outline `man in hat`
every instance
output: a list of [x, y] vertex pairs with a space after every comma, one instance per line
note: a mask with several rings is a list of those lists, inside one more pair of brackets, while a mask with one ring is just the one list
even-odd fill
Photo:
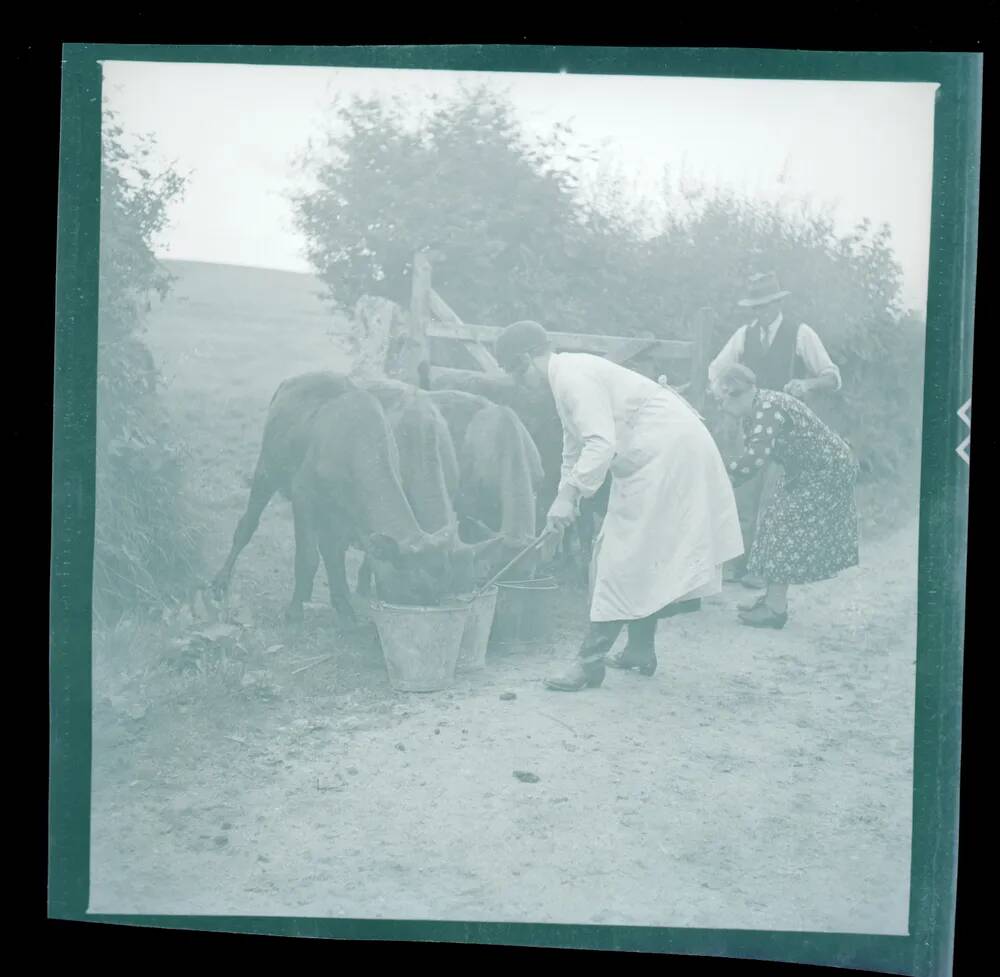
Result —
[[[596, 355], [553, 352], [546, 331], [536, 322], [524, 321], [508, 326], [496, 341], [496, 357], [501, 366], [527, 388], [550, 388], [563, 428], [563, 462], [557, 495], [547, 514], [547, 530], [562, 530], [576, 519], [579, 501], [599, 491], [610, 469], [612, 477], [606, 516], [594, 547], [591, 580], [590, 628], [575, 660], [544, 679], [547, 687], [568, 692], [601, 685], [607, 664], [652, 675], [657, 666], [654, 643], [657, 618], [700, 608], [700, 598], [722, 591], [722, 565], [744, 551], [733, 491], [721, 455], [700, 417], [681, 396], [646, 377]], [[605, 658], [626, 626], [629, 640], [621, 653]]]
[[737, 363], [745, 365], [755, 373], [759, 388], [781, 390], [800, 399], [820, 390], [840, 390], [841, 376], [819, 337], [810, 326], [785, 318], [782, 307], [784, 299], [792, 293], [781, 289], [776, 273], [752, 275], [747, 284], [745, 297], [737, 302], [738, 307], [752, 309], [753, 321], [739, 328], [708, 367], [708, 379], [713, 388], [719, 376], [729, 367]]
[[[815, 331], [807, 325], [785, 317], [782, 306], [790, 292], [782, 289], [775, 272], [752, 275], [748, 280], [745, 295], [736, 305], [751, 311], [755, 318], [735, 332], [708, 368], [709, 385], [714, 392], [718, 379], [728, 367], [739, 363], [754, 371], [759, 388], [779, 390], [804, 400], [823, 390], [839, 391], [842, 376]], [[759, 511], [776, 486], [779, 473], [773, 464], [737, 490], [736, 497], [744, 534], [745, 552], [749, 554], [755, 534]], [[743, 576], [742, 581], [748, 588], [762, 586], [762, 582]]]

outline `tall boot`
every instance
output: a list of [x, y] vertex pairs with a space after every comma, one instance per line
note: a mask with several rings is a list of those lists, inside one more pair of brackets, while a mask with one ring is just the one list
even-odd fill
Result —
[[550, 689], [561, 691], [579, 691], [586, 687], [599, 687], [603, 681], [605, 674], [604, 656], [613, 646], [626, 622], [620, 621], [611, 622], [591, 622], [586, 636], [575, 659], [566, 666], [545, 678], [544, 683]]
[[702, 602], [701, 598], [693, 598], [688, 600], [676, 601], [667, 605], [655, 615], [658, 618], [664, 618], [683, 614], [696, 612], [701, 610]]
[[609, 654], [606, 658], [606, 665], [620, 669], [637, 669], [642, 675], [651, 676], [655, 673], [657, 666], [655, 651], [655, 636], [658, 618], [655, 614], [644, 618], [628, 622], [628, 639], [625, 647], [618, 654]]

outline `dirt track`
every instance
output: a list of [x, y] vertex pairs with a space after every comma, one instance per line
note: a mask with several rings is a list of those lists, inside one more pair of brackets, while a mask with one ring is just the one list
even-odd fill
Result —
[[[550, 663], [573, 652], [585, 618], [583, 592], [564, 586], [556, 611], [559, 635], [545, 645], [507, 648], [445, 694], [393, 694], [374, 640], [338, 638], [328, 607], [312, 605], [302, 632], [288, 633], [276, 621], [291, 582], [290, 518], [281, 504], [270, 510], [236, 573], [241, 661], [236, 680], [185, 679], [155, 667], [184, 621], [147, 633], [128, 664], [112, 640], [96, 646], [91, 912], [329, 916], [596, 923], [883, 933], [905, 933], [908, 900], [916, 578], [916, 525], [864, 547], [861, 566], [831, 582], [793, 591], [790, 623], [783, 632], [759, 632], [739, 626], [732, 606], [747, 593], [733, 586], [699, 614], [663, 621], [658, 637], [660, 669], [652, 679], [610, 671], [603, 688], [573, 695], [547, 692], [539, 681]], [[213, 525], [208, 546], [220, 559], [243, 501], [272, 378], [245, 361], [231, 332], [198, 345], [207, 372], [178, 371], [170, 403], [192, 444], [191, 483]], [[176, 304], [161, 313], [161, 363], [185, 346], [182, 324], [199, 320]], [[323, 652], [334, 657], [304, 670], [301, 663]], [[516, 780], [514, 771], [532, 771], [538, 782]]]
[[[548, 692], [538, 682], [550, 660], [570, 650], [572, 639], [511, 651], [446, 694], [391, 694], [375, 647], [355, 649], [346, 665], [332, 661], [294, 675], [277, 661], [293, 650], [276, 651], [270, 673], [282, 688], [274, 701], [247, 695], [152, 715], [129, 728], [116, 721], [98, 730], [92, 912], [337, 915], [887, 932], [906, 930], [912, 710], [912, 606], [906, 597], [912, 565], [896, 539], [868, 555], [881, 566], [846, 577], [838, 591], [797, 598], [793, 622], [780, 634], [739, 628], [728, 605], [660, 625], [661, 668], [652, 680], [612, 671], [601, 689], [571, 696]], [[307, 638], [316, 643], [332, 621], [317, 607]], [[865, 626], [865, 609], [877, 598], [881, 621]], [[338, 671], [351, 672], [355, 690], [338, 692]], [[520, 783], [514, 770], [535, 772], [538, 783]]]

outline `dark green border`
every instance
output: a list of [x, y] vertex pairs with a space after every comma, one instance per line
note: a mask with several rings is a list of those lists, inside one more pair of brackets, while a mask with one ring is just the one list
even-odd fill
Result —
[[[108, 45], [71, 44], [64, 48], [58, 245], [51, 604], [51, 754], [49, 916], [55, 918], [232, 932], [374, 940], [449, 941], [730, 956], [833, 965], [935, 977], [950, 972], [955, 908], [968, 469], [954, 451], [966, 432], [955, 411], [971, 394], [972, 335], [978, 187], [982, 57], [972, 54], [788, 52], [760, 50], [444, 46], [348, 48]], [[940, 84], [936, 105], [932, 241], [924, 408], [910, 937], [625, 927], [241, 917], [88, 916], [91, 664], [90, 657], [99, 210], [101, 59], [510, 71], [525, 71], [873, 81], [922, 81]]]

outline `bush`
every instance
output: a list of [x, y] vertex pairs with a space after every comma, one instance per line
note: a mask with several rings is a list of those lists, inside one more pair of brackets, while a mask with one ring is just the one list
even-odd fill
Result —
[[849, 235], [837, 236], [830, 218], [780, 203], [749, 203], [724, 192], [707, 195], [695, 191], [696, 203], [671, 219], [653, 243], [662, 291], [673, 300], [666, 318], [685, 319], [703, 305], [718, 311], [713, 352], [717, 351], [739, 326], [753, 319], [752, 313], [737, 306], [749, 273], [772, 269], [792, 295], [785, 301], [785, 316], [813, 326], [842, 372], [842, 391], [817, 397], [813, 408], [851, 443], [859, 459], [863, 480], [893, 482], [916, 490], [922, 401], [924, 319], [902, 310], [899, 297], [901, 273], [892, 253], [889, 230], [862, 223]]
[[141, 337], [145, 310], [150, 294], [166, 295], [171, 279], [156, 262], [151, 245], [152, 238], [164, 226], [167, 203], [182, 191], [183, 180], [170, 169], [155, 175], [148, 167], [153, 145], [142, 141], [129, 153], [124, 146], [124, 133], [106, 113], [102, 162], [97, 429], [96, 434], [96, 495], [93, 603], [96, 622], [110, 625], [128, 610], [158, 606], [184, 592], [199, 563], [198, 535], [182, 498], [181, 447], [173, 442], [157, 393], [157, 374], [152, 355]]
[[[305, 159], [316, 185], [295, 199], [298, 226], [308, 241], [308, 255], [335, 303], [348, 308], [365, 292], [408, 304], [410, 263], [417, 248], [435, 247], [448, 259], [435, 270], [435, 286], [465, 321], [496, 325], [532, 317], [557, 330], [689, 339], [692, 314], [706, 305], [718, 313], [713, 354], [749, 316], [735, 304], [750, 273], [773, 270], [793, 293], [786, 313], [813, 326], [842, 370], [843, 391], [817, 400], [816, 410], [853, 443], [866, 481], [911, 487], [916, 500], [924, 336], [923, 320], [900, 309], [900, 273], [887, 229], [863, 224], [847, 235], [837, 234], [830, 218], [799, 204], [759, 202], [689, 184], [676, 193], [667, 183], [662, 208], [635, 201], [620, 172], [599, 170], [585, 191], [570, 172], [570, 127], [562, 124], [544, 139], [529, 138], [508, 101], [492, 90], [477, 87], [450, 99], [433, 100], [423, 119], [392, 103], [359, 98], [336, 107], [325, 146]], [[666, 213], [658, 225], [652, 215]]]
[[575, 178], [555, 163], [565, 149], [567, 127], [559, 127], [543, 140], [528, 136], [509, 103], [486, 88], [477, 88], [450, 99], [433, 99], [425, 116], [416, 119], [411, 108], [391, 101], [356, 97], [336, 105], [325, 145], [302, 160], [317, 185], [294, 199], [296, 223], [308, 242], [308, 256], [327, 286], [333, 302], [349, 310], [363, 293], [377, 294], [408, 306], [412, 257], [426, 246], [444, 251], [448, 259], [435, 273], [436, 286], [466, 322], [505, 323], [544, 312], [554, 320], [576, 325], [587, 319], [587, 297], [573, 288], [578, 261], [590, 233], [575, 210]]

